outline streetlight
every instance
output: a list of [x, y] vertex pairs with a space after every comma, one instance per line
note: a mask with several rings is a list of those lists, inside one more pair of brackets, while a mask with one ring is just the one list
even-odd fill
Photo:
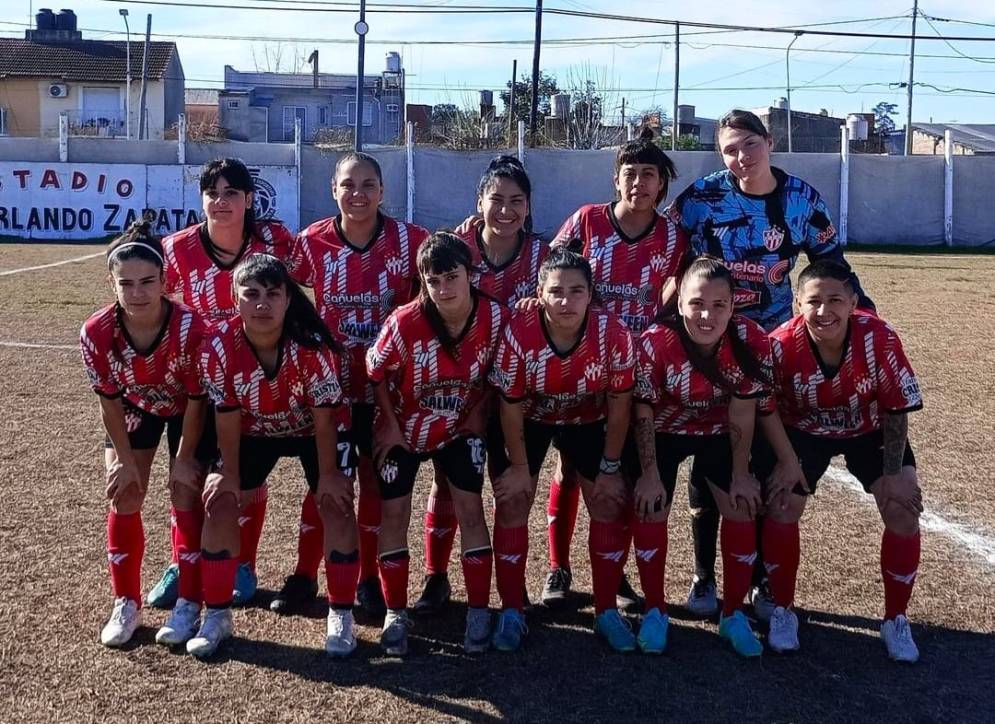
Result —
[[365, 37], [369, 30], [369, 25], [365, 20], [366, 0], [360, 0], [360, 20], [353, 26], [358, 38], [358, 52], [357, 75], [355, 127], [355, 151], [362, 151], [363, 144], [362, 137], [363, 111], [363, 93], [365, 81], [364, 73], [365, 55]]
[[130, 29], [128, 23], [128, 10], [124, 8], [120, 8], [119, 13], [124, 20], [126, 27], [126, 96], [125, 100], [126, 110], [126, 139], [130, 141], [130, 109], [131, 105], [130, 96], [131, 75], [130, 60]]
[[792, 143], [792, 115], [791, 94], [790, 71], [790, 51], [795, 42], [801, 37], [803, 31], [796, 31], [793, 38], [787, 47], [786, 56], [786, 84], [787, 106], [787, 129], [788, 151], [790, 154], [793, 148]]

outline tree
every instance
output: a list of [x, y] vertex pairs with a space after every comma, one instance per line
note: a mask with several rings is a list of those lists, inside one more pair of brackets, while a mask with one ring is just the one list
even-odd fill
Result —
[[875, 105], [873, 109], [876, 134], [883, 135], [894, 131], [895, 127], [895, 123], [891, 116], [897, 115], [897, 104], [882, 101]]
[[450, 103], [442, 103], [433, 106], [432, 111], [432, 122], [444, 124], [454, 122], [458, 117], [461, 111], [456, 104]]
[[298, 43], [285, 44], [279, 41], [271, 42], [267, 41], [260, 44], [251, 43], [250, 50], [256, 72], [278, 72], [299, 73], [303, 71], [308, 62]]
[[[514, 121], [522, 120], [529, 123], [531, 108], [531, 74], [523, 73], [520, 80], [514, 83], [515, 90], [514, 107], [511, 111]], [[538, 123], [541, 130], [545, 116], [549, 115], [551, 107], [551, 96], [560, 92], [555, 77], [540, 70], [538, 89]], [[499, 96], [505, 107], [507, 115], [510, 101], [512, 82], [508, 81], [506, 85], [507, 90], [501, 91]]]

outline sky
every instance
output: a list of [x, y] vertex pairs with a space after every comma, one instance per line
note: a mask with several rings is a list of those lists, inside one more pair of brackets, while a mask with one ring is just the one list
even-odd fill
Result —
[[[151, 13], [154, 38], [177, 41], [188, 87], [221, 87], [226, 63], [240, 70], [273, 69], [272, 55], [280, 53], [284, 71], [318, 48], [321, 72], [356, 73], [357, 47], [353, 26], [358, 17], [355, 1], [249, 0], [166, 0], [183, 3], [201, 2], [206, 7], [181, 7], [115, 0], [77, 0], [51, 6], [73, 6], [86, 39], [123, 39], [124, 25], [118, 9], [128, 8], [133, 41], [144, 30], [146, 14]], [[517, 58], [519, 75], [531, 73], [534, 13], [402, 14], [396, 11], [376, 12], [371, 0], [366, 51], [366, 75], [384, 69], [386, 52], [399, 51], [406, 71], [408, 103], [476, 105], [478, 89], [504, 90]], [[669, 110], [673, 104], [674, 52], [673, 26], [544, 14], [541, 66], [563, 89], [593, 81], [605, 98], [606, 113], [620, 116], [623, 98], [629, 114], [660, 107]], [[995, 123], [995, 2], [991, 0], [923, 0], [919, 10], [935, 20], [918, 19], [915, 70], [916, 85], [913, 116], [916, 122]], [[897, 126], [905, 125], [906, 90], [895, 85], [909, 80], [909, 40], [832, 37], [802, 34], [789, 52], [793, 109], [803, 111], [826, 109], [835, 116], [870, 110], [881, 100], [898, 105]], [[698, 116], [716, 118], [732, 107], [764, 108], [786, 93], [786, 50], [793, 34], [718, 31], [684, 27], [680, 47], [680, 103], [694, 105]], [[627, 6], [605, 0], [545, 0], [544, 8], [749, 26], [790, 27], [837, 22], [808, 29], [907, 35], [911, 32], [911, 0], [788, 2], [781, 0], [697, 0], [692, 4], [647, 0]], [[1, 35], [21, 37], [31, 11], [49, 4], [39, 0], [5, 0]], [[400, 3], [421, 7], [535, 7], [527, 0], [396, 0]], [[992, 38], [987, 42], [927, 40], [937, 35]], [[551, 43], [557, 39], [610, 38], [596, 43]], [[294, 8], [336, 9], [345, 12], [305, 12]], [[253, 4], [279, 9], [249, 10]], [[496, 44], [492, 41], [522, 41], [518, 44]]]

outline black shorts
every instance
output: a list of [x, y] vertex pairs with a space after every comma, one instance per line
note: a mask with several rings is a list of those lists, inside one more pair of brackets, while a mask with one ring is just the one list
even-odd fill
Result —
[[[260, 437], [243, 435], [240, 441], [239, 452], [240, 482], [242, 490], [253, 490], [263, 485], [280, 458], [294, 457], [299, 459], [309, 488], [312, 493], [316, 492], [319, 473], [317, 448], [314, 436], [288, 437]], [[339, 432], [336, 462], [339, 469], [345, 476], [351, 478], [354, 474], [357, 463], [356, 447], [349, 432]]]
[[[122, 398], [130, 445], [133, 450], [156, 450], [165, 430], [170, 459], [176, 457], [182, 436], [183, 414], [166, 417], [162, 417], [146, 412]], [[202, 463], [210, 465], [217, 459], [217, 442], [213, 408], [209, 408], [202, 434], [195, 451], [195, 459]], [[113, 450], [113, 444], [108, 434], [105, 438], [105, 448]]]
[[[680, 464], [689, 457], [694, 457], [693, 468], [706, 489], [705, 480], [709, 481], [721, 490], [728, 492], [732, 473], [732, 452], [728, 434], [714, 435], [689, 435], [657, 433], [655, 437], [657, 466], [661, 480], [667, 492], [667, 506], [672, 500]], [[627, 476], [634, 482], [641, 474], [641, 467], [634, 443], [629, 439], [623, 459], [623, 463]], [[699, 507], [694, 499], [696, 488], [689, 485], [689, 495], [691, 507]]]
[[397, 446], [388, 451], [377, 473], [382, 500], [398, 499], [410, 495], [421, 463], [431, 459], [435, 462], [450, 484], [462, 491], [480, 494], [482, 490], [486, 453], [484, 440], [476, 436], [460, 436], [439, 450], [423, 453], [414, 453]]
[[[530, 473], [533, 477], [539, 474], [549, 448], [551, 444], [567, 458], [581, 476], [589, 480], [593, 481], [598, 475], [603, 454], [606, 432], [604, 420], [588, 423], [572, 425], [552, 425], [539, 423], [526, 419], [524, 423], [524, 433], [526, 452]], [[503, 432], [500, 447], [488, 439], [488, 445], [491, 455], [495, 454], [495, 448], [499, 449], [500, 459], [495, 459], [491, 471], [496, 475], [503, 473], [510, 465], [503, 441]]]
[[[810, 434], [785, 425], [785, 430], [794, 450], [800, 461], [811, 493], [815, 493], [818, 482], [828, 468], [832, 458], [838, 455], [843, 455], [847, 470], [858, 479], [866, 492], [870, 493], [870, 487], [883, 475], [883, 432], [879, 430], [849, 438], [837, 439]], [[753, 464], [757, 477], [763, 482], [770, 476], [776, 462], [776, 457], [771, 447], [765, 442], [754, 446]], [[907, 440], [903, 458], [903, 466], [917, 466], [911, 444]], [[800, 496], [806, 494], [799, 484], [792, 491]]]
[[375, 405], [366, 403], [353, 403], [351, 411], [352, 420], [350, 432], [360, 454], [366, 457], [372, 457], [373, 433], [373, 424], [375, 416]]

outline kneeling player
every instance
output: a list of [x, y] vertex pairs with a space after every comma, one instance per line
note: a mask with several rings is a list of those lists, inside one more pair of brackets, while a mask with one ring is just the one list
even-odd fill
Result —
[[[494, 547], [498, 590], [504, 606], [494, 635], [495, 649], [510, 651], [518, 649], [525, 626], [522, 613], [528, 543], [528, 521], [541, 467], [551, 442], [574, 462], [591, 517], [590, 552], [597, 619], [594, 627], [617, 651], [633, 651], [636, 640], [615, 605], [629, 542], [625, 531], [629, 496], [619, 474], [621, 452], [628, 428], [636, 356], [631, 336], [624, 324], [611, 313], [592, 307], [592, 272], [588, 260], [563, 248], [552, 251], [539, 270], [539, 306], [518, 310], [506, 328], [490, 380], [502, 394], [501, 415], [505, 453], [494, 463], [496, 508]], [[649, 633], [660, 611], [648, 611], [639, 642], [644, 650], [663, 649], [642, 636]], [[652, 587], [663, 588], [663, 581], [647, 581], [643, 575], [648, 600], [652, 602]], [[637, 523], [636, 538], [638, 549], [641, 529]], [[645, 572], [643, 560], [638, 561], [641, 576]], [[490, 444], [492, 452], [503, 446]]]
[[261, 486], [281, 457], [299, 458], [308, 486], [316, 499], [323, 524], [329, 607], [325, 650], [332, 656], [347, 656], [356, 646], [352, 613], [359, 571], [358, 541], [353, 504], [352, 479], [356, 453], [346, 431], [349, 409], [341, 405], [339, 346], [301, 289], [291, 280], [283, 263], [268, 254], [255, 254], [238, 265], [233, 276], [239, 314], [220, 325], [205, 342], [200, 358], [204, 384], [215, 405], [221, 464], [219, 472], [209, 475], [203, 492], [206, 512], [202, 541], [202, 575], [207, 612], [196, 636], [187, 642], [187, 652], [199, 657], [210, 656], [232, 632], [231, 606], [239, 552], [239, 501]]
[[383, 502], [380, 541], [380, 572], [387, 609], [380, 643], [388, 654], [401, 656], [407, 653], [409, 557], [407, 539], [414, 482], [421, 463], [431, 458], [447, 478], [461, 535], [463, 570], [468, 599], [464, 649], [469, 652], [486, 651], [490, 642], [489, 600], [492, 556], [481, 496], [486, 455], [483, 438], [486, 401], [484, 385], [508, 313], [498, 301], [479, 293], [470, 283], [471, 261], [467, 246], [455, 235], [443, 232], [430, 236], [420, 247], [417, 257], [420, 286], [419, 298], [393, 311], [367, 355], [368, 378], [374, 383], [378, 414], [374, 429], [374, 451]]
[[[885, 592], [885, 612], [881, 635], [891, 659], [913, 663], [919, 656], [905, 613], [917, 572], [920, 553], [919, 516], [923, 509], [913, 453], [907, 439], [907, 413], [922, 408], [920, 388], [894, 329], [876, 317], [855, 311], [858, 298], [849, 269], [831, 261], [819, 261], [806, 268], [799, 277], [796, 297], [801, 313], [773, 331], [770, 336], [776, 374], [776, 398], [788, 437], [802, 464], [807, 487], [768, 485], [763, 547], [776, 608], [771, 620], [769, 643], [774, 650], [798, 649], [797, 619], [791, 609], [799, 560], [799, 522], [807, 500], [835, 456], [843, 455], [847, 469], [873, 494], [885, 525], [880, 560]], [[759, 455], [758, 473], [770, 468], [770, 454]]]

